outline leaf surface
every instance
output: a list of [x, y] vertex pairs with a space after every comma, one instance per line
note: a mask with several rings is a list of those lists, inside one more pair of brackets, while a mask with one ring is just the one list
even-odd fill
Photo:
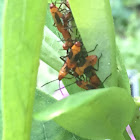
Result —
[[74, 0], [69, 0], [71, 9], [77, 26], [81, 36], [83, 42], [87, 51], [93, 50], [96, 44], [98, 44], [98, 45], [97, 49], [93, 52], [88, 55], [97, 55], [99, 58], [102, 53], [102, 56], [100, 60], [100, 65], [99, 70], [97, 73], [102, 81], [111, 73], [112, 73], [111, 77], [109, 79], [111, 80], [107, 80], [104, 85], [108, 87], [109, 86], [116, 86], [118, 85], [118, 81], [116, 73], [117, 73], [116, 56], [116, 50], [115, 37], [113, 20], [110, 7], [109, 0], [103, 0], [105, 1], [99, 0], [90, 0], [86, 1]]
[[123, 136], [122, 135], [122, 134], [125, 129], [125, 128], [130, 122], [132, 118], [135, 111], [135, 105], [132, 98], [131, 97], [124, 89], [120, 88], [113, 87], [111, 88], [101, 89], [95, 90], [91, 90], [82, 92], [69, 96], [69, 97], [51, 105], [46, 109], [38, 112], [39, 113], [35, 113], [35, 118], [41, 120], [50, 120], [54, 119], [55, 121], [66, 129], [73, 133], [77, 134], [78, 136], [91, 139], [96, 138], [114, 138], [118, 133], [118, 138]]
[[[41, 140], [45, 139], [52, 140], [87, 140], [83, 138], [81, 138], [63, 128], [55, 122], [53, 120], [47, 121], [41, 121], [33, 120], [32, 126], [31, 139], [32, 140]], [[36, 93], [34, 107], [34, 112], [39, 111], [43, 109], [47, 109], [48, 106], [56, 102], [58, 102], [57, 100], [50, 96], [51, 95], [46, 94], [40, 90], [36, 89]]]
[[136, 110], [135, 114], [131, 123], [130, 122], [130, 126], [134, 135], [136, 139], [137, 140], [139, 140], [140, 138], [140, 132], [139, 134], [140, 130], [140, 97], [135, 97], [134, 100], [137, 107]]
[[47, 0], [38, 1], [28, 0], [29, 1], [21, 0], [6, 0], [5, 3], [4, 15], [3, 30], [3, 67], [2, 72], [3, 70], [2, 81], [2, 95], [3, 123], [4, 127], [3, 136], [3, 140], [8, 140], [12, 139], [21, 140], [28, 140], [30, 136], [31, 127], [32, 113], [34, 97], [35, 90], [36, 84], [36, 79], [38, 70], [39, 62], [40, 49], [43, 36], [43, 29], [45, 22], [45, 16], [46, 12]]
[[116, 57], [117, 62], [118, 76], [118, 86], [127, 90], [128, 94], [131, 94], [129, 81], [128, 77], [124, 63], [124, 62], [120, 53], [119, 49], [117, 48], [116, 52], [117, 50], [117, 59]]

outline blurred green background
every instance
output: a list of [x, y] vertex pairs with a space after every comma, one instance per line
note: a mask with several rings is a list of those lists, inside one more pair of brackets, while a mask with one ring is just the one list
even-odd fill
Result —
[[118, 46], [119, 47], [125, 62], [125, 65], [127, 69], [136, 69], [139, 73], [140, 71], [140, 63], [139, 65], [140, 57], [140, 0], [110, 0], [112, 9], [112, 13], [114, 20], [115, 29], [116, 33], [116, 42]]
[[137, 72], [133, 74], [135, 78], [136, 80], [137, 78], [138, 83], [136, 83], [136, 81], [131, 80], [135, 85], [137, 84], [139, 85], [139, 89], [138, 93], [134, 94], [135, 95], [137, 94], [138, 96], [140, 89], [140, 0], [110, 0], [110, 2], [112, 9], [112, 14], [114, 19], [114, 23], [116, 34], [116, 43], [120, 50], [125, 63], [126, 69], [128, 70], [135, 69], [136, 71]]

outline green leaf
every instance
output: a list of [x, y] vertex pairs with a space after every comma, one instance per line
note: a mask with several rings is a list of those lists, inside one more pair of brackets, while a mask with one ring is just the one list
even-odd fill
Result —
[[28, 140], [30, 136], [31, 125], [34, 96], [36, 84], [36, 79], [38, 70], [39, 62], [40, 49], [43, 36], [43, 29], [45, 22], [45, 16], [46, 12], [47, 0], [38, 1], [28, 0], [29, 1], [21, 0], [6, 0], [5, 3], [4, 15], [3, 30], [3, 60], [2, 91], [2, 96], [3, 118], [4, 131], [3, 134], [3, 140], [8, 140], [12, 139], [21, 140]]
[[119, 50], [117, 47], [117, 60], [118, 74], [118, 86], [127, 90], [128, 93], [131, 94], [129, 81], [125, 66], [124, 67], [124, 63]]
[[89, 55], [94, 54], [100, 56], [102, 52], [103, 55], [100, 61], [100, 65], [98, 74], [102, 82], [111, 72], [112, 74], [112, 75], [109, 79], [111, 80], [107, 80], [104, 85], [108, 87], [109, 86], [116, 86], [118, 85], [118, 81], [116, 73], [117, 73], [116, 58], [116, 48], [115, 39], [114, 28], [113, 19], [111, 14], [111, 10], [109, 2], [109, 0], [90, 0], [86, 1], [76, 0], [69, 0], [71, 9], [77, 26], [86, 49], [88, 51], [92, 50], [95, 46], [97, 43], [98, 45], [98, 46], [96, 50], [92, 53]]
[[100, 89], [96, 90], [91, 90], [79, 93], [72, 95], [67, 98], [63, 100], [48, 106], [48, 108], [44, 110], [42, 110], [35, 114], [35, 118], [41, 120], [54, 120], [60, 125], [71, 132], [81, 137], [92, 139], [93, 138], [113, 138], [118, 136], [118, 139], [122, 137], [123, 132], [125, 128], [130, 122], [133, 116], [135, 109], [135, 105], [133, 100], [129, 94], [124, 89], [115, 87], [111, 87], [113, 88]]
[[126, 130], [125, 130], [123, 134], [125, 139], [126, 140], [131, 140], [131, 139], [128, 134]]
[[[2, 115], [1, 104], [0, 105], [0, 139], [2, 139], [2, 134], [3, 130], [2, 123]], [[1, 89], [0, 88], [0, 90], [1, 90]]]
[[130, 126], [134, 135], [136, 139], [137, 140], [139, 140], [140, 138], [140, 132], [139, 134], [140, 130], [140, 97], [135, 97], [134, 100], [136, 104], [137, 108], [133, 119], [131, 123], [130, 122]]
[[41, 50], [40, 59], [46, 63], [57, 71], [59, 71], [63, 64], [63, 62], [60, 58], [60, 56], [64, 56], [65, 55], [65, 51], [59, 49], [62, 49], [62, 43], [60, 39], [49, 29], [47, 29], [49, 28], [45, 26], [44, 31], [44, 38], [42, 44]]
[[[32, 140], [43, 140], [41, 139], [56, 140], [86, 140], [82, 138], [80, 138], [77, 136], [66, 130], [53, 121], [53, 120], [45, 122], [43, 121], [39, 121], [33, 120], [32, 126], [31, 139]], [[37, 89], [36, 88], [36, 93], [34, 107], [34, 112], [39, 111], [46, 108], [46, 110], [48, 106], [58, 101], [55, 100], [57, 99], [55, 99], [47, 94], [46, 94], [41, 91]]]
[[[55, 35], [59, 37], [58, 34], [59, 32], [59, 36], [60, 35], [59, 31], [55, 29], [57, 28], [54, 26], [53, 27], [54, 21], [51, 14], [49, 6], [48, 5], [47, 11], [46, 20], [46, 24], [45, 24]], [[49, 22], [48, 23], [48, 21], [49, 21]]]
[[42, 87], [41, 86], [48, 82], [50, 82], [52, 80], [56, 79], [56, 78], [58, 74], [58, 72], [45, 63], [41, 61], [40, 60], [40, 64], [38, 72], [37, 81], [37, 88], [41, 89], [41, 90], [50, 94], [53, 94], [55, 90], [59, 88], [59, 84], [58, 83], [57, 85], [58, 81], [53, 82]]

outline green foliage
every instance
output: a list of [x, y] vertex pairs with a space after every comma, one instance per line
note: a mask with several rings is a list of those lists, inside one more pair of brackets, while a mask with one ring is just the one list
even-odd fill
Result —
[[[60, 61], [62, 60], [58, 57], [66, 55], [65, 54], [65, 52], [60, 50], [61, 47], [62, 49], [62, 43], [58, 37], [50, 30], [45, 26], [44, 31], [44, 38], [42, 44], [40, 59], [46, 63], [50, 66], [57, 71], [59, 71], [62, 65], [63, 65], [63, 61]], [[61, 42], [58, 42], [59, 41]]]
[[11, 1], [5, 1], [4, 19], [3, 26], [3, 64], [2, 87], [2, 96], [3, 118], [4, 129], [3, 136], [3, 140], [17, 139], [18, 140], [25, 140], [29, 139], [31, 126], [32, 114], [33, 105], [35, 88], [36, 84], [36, 79], [38, 70], [40, 50], [43, 32], [44, 23], [45, 23], [46, 6], [47, 2], [46, 0], [40, 1], [36, 1], [30, 0], [26, 1], [22, 0], [15, 0]]
[[140, 126], [140, 97], [136, 97], [138, 98], [134, 98], [135, 102], [137, 106], [136, 112], [131, 123], [130, 122], [130, 126], [134, 135], [136, 139], [137, 140], [139, 140], [140, 138], [140, 132], [139, 134]]
[[[87, 51], [94, 49], [95, 45], [98, 44], [97, 49], [89, 55], [95, 54], [99, 57], [102, 54], [99, 71], [97, 73], [102, 82], [110, 73], [111, 75], [104, 84], [106, 88], [102, 89], [85, 91], [81, 89], [75, 84], [68, 88], [69, 93], [73, 95], [59, 102], [47, 95], [37, 89], [34, 107], [35, 118], [38, 119], [33, 121], [31, 139], [39, 140], [44, 139], [55, 140], [60, 140], [67, 139], [72, 140], [77, 139], [81, 140], [88, 139], [95, 139], [97, 140], [109, 138], [115, 140], [123, 140], [124, 138], [123, 133], [126, 126], [130, 123], [135, 111], [135, 105], [129, 93], [130, 93], [128, 80], [123, 62], [119, 53], [116, 47], [113, 23], [109, 1], [95, 0], [82, 1], [78, 0], [71, 0], [70, 4], [76, 24], [80, 33], [82, 40]], [[49, 13], [47, 13], [47, 18], [45, 24], [47, 1], [34, 1], [30, 0], [26, 1], [22, 0], [18, 1], [14, 0], [12, 1], [8, 1], [5, 6], [5, 10], [3, 32], [4, 41], [3, 46], [3, 75], [2, 79], [3, 99], [2, 97], [3, 105], [3, 123], [5, 128], [3, 134], [3, 140], [11, 139], [26, 140], [30, 138], [30, 131], [31, 127], [32, 113], [36, 80], [39, 62], [39, 56], [44, 24], [48, 26], [44, 30], [44, 37], [41, 50], [40, 58], [47, 64], [58, 72], [64, 63], [58, 57], [65, 55], [65, 51], [60, 51], [62, 48], [62, 42], [58, 42], [57, 32], [56, 28], [52, 27], [52, 19]], [[74, 79], [64, 81], [65, 85], [66, 85], [75, 81]]]
[[134, 7], [139, 5], [140, 4], [140, 0], [132, 0], [134, 1], [128, 0], [123, 0], [123, 4], [130, 7]]
[[117, 43], [120, 49], [122, 54], [123, 54], [123, 57], [125, 61], [125, 66], [129, 69], [135, 69], [139, 71], [140, 73], [140, 67], [139, 63], [140, 59], [139, 48], [140, 45], [139, 40], [140, 34], [137, 34], [135, 37], [129, 36], [125, 39], [121, 39], [120, 37], [116, 37], [116, 39], [118, 43]]
[[[65, 129], [63, 128], [55, 122], [52, 120], [46, 122], [42, 121], [33, 120], [32, 127], [31, 140], [40, 140], [44, 139], [45, 140], [45, 139], [52, 140], [86, 140], [84, 139], [79, 137], [71, 133]], [[49, 106], [54, 103], [57, 102], [56, 100], [47, 94], [44, 93], [37, 89], [36, 88], [36, 93], [34, 107], [34, 112], [39, 111], [43, 109], [47, 109], [48, 107]]]
[[[108, 1], [94, 1], [82, 2], [77, 11], [77, 6], [80, 0], [70, 1], [71, 7], [75, 21], [81, 36], [82, 40], [87, 51], [92, 50], [97, 43], [98, 45], [97, 49], [91, 54], [95, 54], [99, 56], [103, 53], [103, 58], [101, 58], [100, 65], [100, 69], [97, 73], [102, 80], [111, 73], [113, 74], [105, 84], [106, 87], [117, 86], [122, 88], [110, 88], [106, 89], [82, 92], [78, 88], [77, 90], [73, 88], [74, 84], [69, 90], [70, 93], [73, 93], [73, 89], [76, 91], [75, 94], [61, 101], [48, 106], [46, 109], [40, 111], [35, 115], [36, 119], [43, 120], [55, 120], [58, 124], [71, 132], [76, 134], [81, 137], [88, 139], [103, 139], [107, 138], [116, 139], [124, 139], [123, 134], [125, 128], [130, 122], [133, 116], [135, 109], [135, 104], [130, 96], [130, 92], [128, 80], [124, 65], [119, 52], [116, 48], [114, 36], [113, 22], [111, 16], [111, 12]], [[45, 37], [43, 41], [44, 43], [41, 53], [41, 59], [45, 62], [51, 66], [56, 70], [59, 71], [62, 65], [62, 62], [59, 63], [58, 55], [59, 56], [61, 55], [59, 51], [62, 47], [61, 44], [55, 45], [57, 41], [57, 37], [49, 29], [45, 27]], [[46, 55], [48, 57], [45, 59]], [[54, 60], [53, 62], [49, 60]], [[78, 91], [81, 93], [76, 93]], [[57, 47], [60, 45], [60, 48]], [[90, 12], [94, 10], [94, 12]], [[53, 56], [50, 54], [54, 54]], [[127, 111], [129, 108], [129, 112]]]
[[63, 100], [48, 106], [46, 109], [41, 109], [41, 113], [34, 115], [41, 120], [49, 120], [53, 119], [59, 124], [71, 132], [72, 132], [82, 137], [91, 139], [96, 138], [110, 138], [112, 139], [116, 137], [122, 133], [127, 125], [131, 120], [133, 116], [135, 108], [135, 105], [132, 98], [128, 94], [124, 89], [118, 88], [108, 88], [104, 89], [100, 89], [92, 91], [92, 90], [87, 91], [78, 93]]
[[125, 65], [127, 69], [135, 69], [139, 71], [140, 73], [140, 68], [139, 64], [140, 58], [139, 50], [140, 42], [139, 44], [140, 32], [140, 22], [139, 17], [140, 13], [139, 8], [140, 0], [120, 0], [114, 1], [116, 0], [109, 0], [111, 1], [112, 13], [114, 20], [115, 27], [116, 33], [116, 40], [117, 44], [120, 49], [121, 53], [124, 58], [125, 62]]
[[[2, 34], [1, 29], [2, 31], [1, 27], [2, 29], [2, 18], [3, 4], [3, 0], [1, 0], [0, 5], [0, 62], [1, 60], [2, 54]], [[2, 139], [2, 129], [3, 131], [2, 126], [2, 115], [1, 102], [2, 101], [1, 98], [1, 85], [0, 88], [0, 139]], [[1, 80], [2, 72], [1, 74], [2, 70], [2, 63], [1, 61], [0, 63], [0, 86], [1, 84]]]
[[125, 68], [123, 60], [120, 53], [119, 49], [117, 47], [116, 53], [117, 51], [117, 56], [116, 60], [117, 60], [118, 73], [118, 77], [119, 81], [118, 86], [127, 90], [128, 93], [131, 94], [130, 87], [129, 83], [128, 85], [129, 82], [127, 74]]
[[126, 130], [125, 130], [123, 134], [125, 139], [126, 140], [131, 140], [131, 139]]
[[[1, 30], [2, 30], [2, 11], [3, 11], [3, 0], [1, 0], [1, 2], [0, 2], [0, 58], [2, 57], [1, 52], [2, 52], [2, 33]], [[1, 78], [1, 72], [3, 72], [1, 71], [2, 63], [0, 63], [0, 78]], [[1, 80], [0, 80], [0, 85], [1, 85]], [[1, 90], [0, 90], [0, 95], [1, 95]], [[0, 59], [0, 60], [2, 60]]]
[[[94, 1], [84, 2], [81, 3], [77, 11], [78, 0], [70, 1], [71, 7], [74, 17], [77, 26], [87, 51], [92, 50], [97, 43], [99, 48], [92, 54], [97, 54], [99, 57], [102, 51], [103, 57], [100, 63], [100, 71], [97, 73], [102, 80], [106, 75], [110, 73], [114, 73], [105, 85], [106, 86], [113, 86], [117, 85], [127, 90], [116, 88], [112, 88], [94, 91], [81, 92], [67, 98], [61, 101], [48, 106], [47, 109], [42, 110], [35, 115], [37, 119], [42, 120], [55, 120], [59, 124], [69, 131], [78, 135], [79, 136], [90, 139], [96, 138], [97, 139], [111, 138], [114, 139], [124, 139], [123, 134], [125, 128], [132, 118], [135, 110], [135, 105], [132, 99], [128, 93], [130, 93], [129, 85], [128, 80], [125, 69], [120, 54], [118, 50], [116, 51], [113, 28], [113, 23], [110, 10], [108, 1], [102, 2], [98, 1]], [[57, 37], [46, 28], [47, 31], [45, 35], [45, 39], [42, 41], [47, 45], [43, 45], [41, 57], [45, 62], [54, 68], [59, 71], [61, 67], [59, 66], [58, 59], [59, 54], [60, 56], [58, 45], [56, 47]], [[43, 59], [43, 52], [44, 56], [48, 56], [47, 59]], [[54, 53], [53, 58], [50, 54], [51, 51]], [[73, 86], [69, 90], [72, 94]], [[51, 58], [51, 60], [55, 59], [52, 64], [49, 58]], [[92, 13], [90, 12], [94, 9], [98, 9]], [[108, 116], [110, 116], [108, 122], [107, 120]], [[126, 111], [126, 110], [130, 109], [130, 112]], [[119, 71], [117, 73], [117, 66]], [[119, 77], [119, 83], [117, 82]], [[56, 51], [52, 51], [53, 49]], [[52, 42], [49, 41], [52, 40]]]
[[125, 31], [127, 28], [129, 23], [127, 22], [129, 22], [129, 18], [132, 13], [132, 11], [133, 10], [129, 9], [123, 5], [123, 0], [119, 0], [115, 1], [113, 0], [109, 0], [111, 1], [112, 13], [114, 20], [115, 25], [117, 33], [122, 34], [124, 35]]

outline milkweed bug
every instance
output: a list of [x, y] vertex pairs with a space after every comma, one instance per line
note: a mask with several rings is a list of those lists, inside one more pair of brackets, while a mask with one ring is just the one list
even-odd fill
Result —
[[109, 76], [110, 78], [111, 74], [105, 78], [105, 79], [102, 83], [100, 80], [98, 76], [94, 73], [90, 78], [90, 79], [89, 83], [88, 81], [80, 80], [82, 81], [76, 81], [76, 84], [80, 87], [87, 90], [94, 89], [98, 89], [102, 84], [103, 86], [103, 84], [108, 78]]
[[69, 71], [69, 67], [68, 69], [66, 62], [62, 67], [59, 72], [58, 79], [59, 81], [63, 79], [68, 73]]
[[66, 4], [68, 8], [70, 8], [69, 1], [70, 0], [66, 0]]
[[97, 56], [93, 55], [89, 56], [86, 58], [86, 60], [85, 64], [81, 67], [76, 67], [77, 64], [74, 60], [73, 63], [71, 63], [69, 58], [68, 57], [65, 64], [64, 62], [64, 64], [60, 71], [59, 70], [59, 74], [58, 79], [61, 80], [69, 73], [70, 69], [71, 69], [75, 68], [73, 76], [80, 76], [84, 74], [84, 70], [89, 66], [92, 66], [96, 64], [97, 60]]
[[72, 47], [70, 52], [66, 60], [66, 65], [67, 63], [68, 68], [75, 68], [77, 64], [76, 56], [81, 50], [81, 44], [78, 40]]
[[[69, 50], [67, 49], [70, 48], [73, 44], [71, 41], [71, 36], [68, 30], [66, 29], [68, 25], [68, 19], [72, 17], [72, 16], [71, 12], [70, 12], [64, 16], [59, 10], [60, 9], [56, 7], [55, 4], [51, 3], [50, 6], [50, 11], [54, 20], [54, 22], [58, 30], [62, 35], [64, 39], [66, 42], [63, 46], [64, 51], [65, 50]], [[60, 18], [64, 19], [63, 20], [64, 25], [63, 25], [61, 20]]]
[[76, 84], [81, 88], [85, 89], [86, 90], [95, 89], [93, 85], [87, 81], [82, 80], [80, 81], [76, 81]]
[[73, 13], [69, 12], [64, 16], [63, 15], [63, 19], [62, 17], [64, 23], [64, 27], [68, 27], [69, 20], [72, 18], [72, 14]]
[[92, 56], [88, 56], [85, 58], [85, 62], [83, 66], [77, 67], [75, 69], [75, 73], [79, 76], [83, 75], [85, 70], [88, 66], [94, 66], [96, 63], [98, 59], [96, 55], [90, 55]]
[[60, 90], [64, 88], [72, 85], [76, 83], [79, 87], [84, 89], [87, 90], [93, 89], [97, 89], [102, 86], [107, 79], [111, 76], [111, 74], [105, 78], [103, 82], [101, 82], [99, 78], [96, 74], [97, 73], [93, 73], [93, 75], [91, 76], [89, 81], [85, 81], [81, 79], [80, 78], [73, 83], [70, 84], [62, 88], [57, 89]]
[[[71, 62], [75, 62], [80, 61], [80, 62], [84, 60], [81, 60], [86, 58], [84, 57], [86, 57], [88, 53], [92, 52], [97, 48], [98, 44], [96, 45], [94, 49], [88, 52], [85, 51], [83, 47], [82, 49], [82, 43], [78, 41], [74, 42], [76, 43], [71, 47], [69, 54], [68, 52], [68, 55], [59, 57], [65, 62], [67, 62], [63, 59], [67, 57], [69, 58]], [[83, 61], [81, 65], [85, 64], [84, 63]]]
[[[84, 72], [84, 71], [87, 67], [91, 65], [91, 66], [95, 65], [97, 60], [97, 56], [94, 55], [88, 56], [85, 58], [81, 60], [80, 60], [82, 57], [81, 58], [82, 54], [81, 56], [80, 54], [80, 59], [79, 56], [78, 54], [81, 52], [81, 47], [82, 45], [78, 40], [72, 47], [69, 54], [67, 55], [68, 56], [60, 57], [65, 63], [65, 64], [62, 68], [59, 73], [60, 77], [62, 73], [63, 75], [62, 77], [66, 76], [71, 69], [73, 70], [75, 69], [73, 77], [74, 76], [81, 76]], [[81, 66], [77, 67], [77, 65], [79, 63], [83, 65], [80, 67]], [[64, 69], [63, 67], [65, 66], [66, 67], [67, 65], [67, 69]], [[96, 45], [93, 51], [96, 49], [97, 45]], [[66, 57], [66, 61], [65, 62], [64, 57]], [[62, 69], [63, 72], [61, 72]], [[89, 52], [91, 52], [90, 50]], [[78, 62], [79, 60], [80, 62]], [[65, 72], [65, 76], [64, 74]]]
[[55, 15], [56, 13], [59, 17], [60, 18], [64, 17], [63, 16], [63, 14], [58, 10], [60, 9], [56, 7], [54, 3], [51, 3], [50, 6], [50, 11], [55, 22]]
[[[60, 57], [67, 65], [67, 67], [71, 69], [72, 68], [76, 67], [76, 63], [78, 63], [76, 61], [78, 60], [75, 60], [75, 56], [81, 51], [81, 43], [77, 41], [72, 47], [68, 55], [63, 57], [62, 56]], [[65, 62], [64, 57], [67, 57]]]

